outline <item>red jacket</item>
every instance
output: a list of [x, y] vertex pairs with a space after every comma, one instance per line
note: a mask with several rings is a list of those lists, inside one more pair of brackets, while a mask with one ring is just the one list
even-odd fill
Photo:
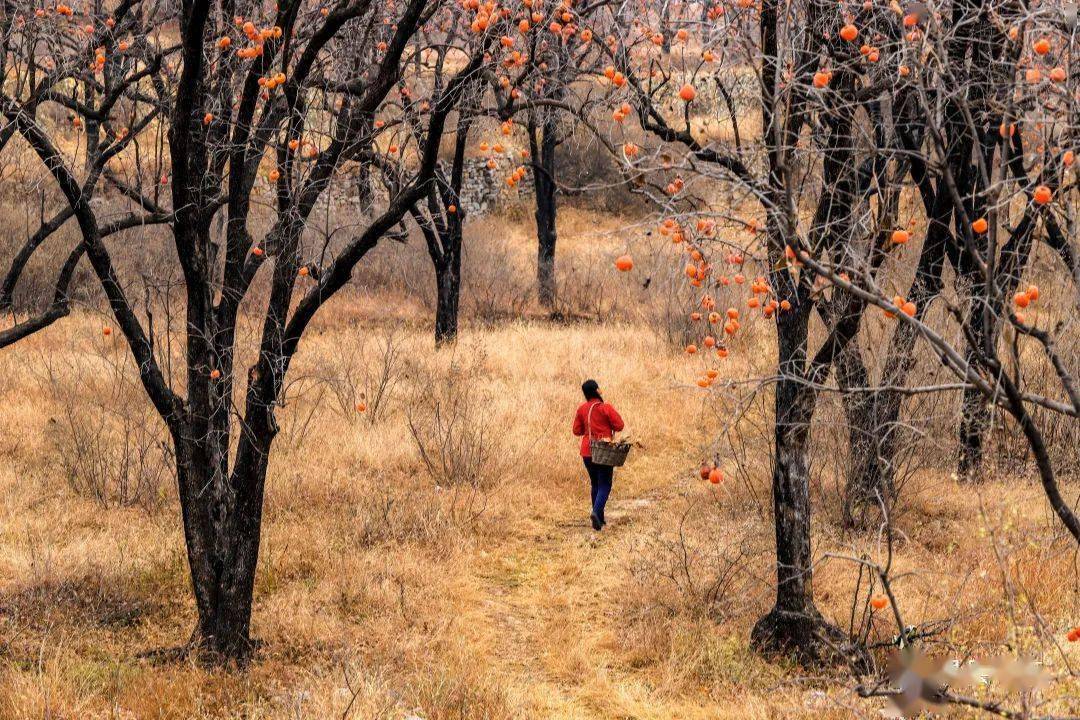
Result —
[[[573, 423], [573, 435], [582, 437], [580, 448], [581, 457], [591, 457], [591, 450], [589, 444], [589, 433], [586, 427], [587, 420], [591, 420], [591, 437], [598, 439], [611, 439], [614, 433], [623, 430], [624, 422], [615, 409], [609, 404], [594, 399], [585, 402], [577, 409]], [[590, 416], [590, 408], [595, 407], [592, 411]]]

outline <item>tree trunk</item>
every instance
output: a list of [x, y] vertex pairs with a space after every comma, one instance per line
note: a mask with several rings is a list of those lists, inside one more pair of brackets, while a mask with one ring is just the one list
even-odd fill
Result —
[[[808, 427], [790, 424], [790, 418], [777, 422], [775, 432], [775, 458], [772, 478], [776, 544], [777, 590], [774, 608], [756, 623], [751, 633], [751, 645], [760, 652], [793, 656], [798, 662], [808, 665], [833, 663], [843, 658], [843, 651], [851, 642], [840, 629], [826, 622], [817, 609], [813, 599], [810, 529], [809, 484], [807, 458]], [[780, 403], [791, 402], [798, 389], [793, 383], [782, 381], [788, 388], [777, 387], [776, 399], [777, 413], [786, 413]]]
[[[862, 402], [866, 403], [858, 428], [859, 440], [858, 447], [852, 446], [853, 465], [849, 474], [845, 494], [845, 520], [850, 527], [864, 528], [879, 497], [890, 503], [896, 487], [896, 466], [903, 429], [899, 416], [905, 394], [896, 389], [905, 386], [908, 375], [915, 365], [914, 349], [918, 336], [914, 328], [906, 323], [900, 323], [894, 330], [879, 385], [885, 387], [868, 394]], [[930, 278], [931, 288], [917, 282], [909, 296], [917, 306], [917, 318], [924, 318], [927, 307], [941, 289]], [[931, 272], [940, 283], [941, 262], [931, 263]]]
[[751, 643], [759, 652], [793, 655], [799, 662], [811, 665], [834, 662], [858, 655], [844, 632], [824, 620], [813, 601], [808, 451], [810, 420], [813, 412], [814, 394], [800, 380], [805, 375], [809, 312], [805, 309], [810, 303], [804, 297], [804, 302], [777, 320], [777, 335], [780, 379], [775, 390], [774, 464], [772, 478], [776, 551], [777, 589], [775, 607], [756, 623], [751, 634]]
[[538, 246], [537, 255], [537, 277], [538, 299], [542, 307], [549, 311], [554, 311], [557, 300], [557, 290], [555, 268], [555, 257], [557, 238], [556, 218], [557, 214], [556, 189], [556, 148], [557, 142], [554, 112], [545, 111], [541, 138], [537, 137], [537, 126], [534, 116], [530, 118], [530, 139], [531, 151], [535, 159], [534, 168], [534, 184], [536, 199], [535, 217], [536, 221]]
[[[845, 496], [845, 519], [853, 527], [863, 527], [872, 502], [881, 494], [894, 491], [896, 484], [896, 465], [903, 425], [898, 421], [904, 396], [901, 389], [915, 365], [914, 349], [919, 335], [909, 323], [897, 323], [888, 343], [886, 359], [877, 384], [881, 388], [869, 394], [860, 436], [871, 445], [868, 450], [860, 452], [848, 478]], [[923, 163], [911, 169], [913, 178], [922, 189], [924, 206], [928, 217], [927, 234], [920, 253], [913, 281], [906, 294], [907, 299], [916, 304], [916, 318], [922, 320], [943, 287], [942, 275], [949, 244], [953, 242], [950, 232], [954, 209], [953, 201], [943, 181], [939, 181], [936, 188], [929, 182]], [[971, 155], [971, 143], [961, 130], [955, 130], [947, 161], [956, 165]], [[900, 122], [901, 137], [912, 158], [919, 159], [917, 142], [912, 135], [917, 127]]]
[[[776, 315], [778, 381], [774, 391], [774, 461], [772, 477], [776, 550], [777, 586], [775, 606], [752, 628], [751, 643], [760, 653], [794, 655], [799, 661], [814, 665], [842, 658], [838, 650], [850, 644], [842, 631], [823, 620], [813, 601], [811, 553], [808, 452], [809, 423], [815, 400], [815, 389], [803, 383], [807, 376], [808, 328], [813, 303], [812, 290], [806, 276], [789, 274], [781, 264], [789, 236], [794, 238], [795, 217], [782, 217], [779, 210], [767, 215], [767, 230], [772, 286], [778, 300], [790, 302], [791, 309]], [[760, 9], [760, 39], [763, 56], [761, 90], [762, 138], [781, 138], [793, 143], [800, 133], [801, 121], [789, 120], [787, 127], [779, 120], [776, 94], [779, 72], [778, 2], [767, 0]], [[767, 142], [769, 170], [769, 203], [774, 209], [784, 207], [787, 169], [779, 143]], [[787, 109], [793, 118], [803, 118], [802, 109]], [[816, 18], [808, 18], [807, 25], [815, 28]]]
[[[966, 90], [965, 101], [977, 127], [987, 128], [972, 139], [974, 157], [966, 158], [953, 175], [969, 219], [987, 215], [991, 179], [974, 162], [979, 159], [988, 175], [996, 163], [999, 149], [1007, 158], [1010, 142], [989, 131], [1002, 123], [1001, 106], [1008, 99], [1001, 89], [1011, 78], [1011, 66], [1019, 54], [1007, 61], [1001, 54], [1012, 53], [1007, 44], [981, 42], [980, 38], [993, 31], [992, 23], [981, 4], [969, 1], [954, 9], [954, 13], [968, 22], [956, 22], [958, 38], [970, 51], [973, 79]], [[978, 356], [993, 357], [998, 338], [997, 325], [990, 316], [992, 312], [1001, 310], [994, 301], [981, 271], [966, 244], [959, 244], [958, 275], [970, 283], [971, 300], [965, 324], [965, 334], [974, 338], [981, 348], [968, 348], [967, 361], [979, 367]], [[976, 475], [982, 465], [984, 441], [992, 421], [991, 406], [981, 392], [970, 388], [963, 393], [958, 474], [962, 479]], [[1018, 258], [1008, 256], [1018, 250], [1015, 232], [1002, 251], [1002, 276], [1008, 280]], [[994, 259], [986, 256], [995, 251], [989, 235], [974, 238], [980, 254], [993, 265]], [[1027, 212], [1017, 233], [1024, 234], [1032, 229], [1031, 214]], [[958, 118], [951, 121], [960, 127], [964, 123]], [[1022, 158], [1023, 150], [1019, 149], [1018, 158]]]
[[[246, 664], [254, 648], [250, 635], [254, 584], [259, 551], [262, 507], [266, 472], [266, 458], [272, 433], [267, 431], [268, 412], [249, 413], [249, 428], [240, 439], [232, 476], [226, 474], [227, 459], [221, 458], [219, 444], [212, 439], [221, 433], [212, 431], [207, 435], [198, 435], [186, 430], [174, 435], [177, 463], [177, 474], [188, 559], [198, 615], [197, 625], [190, 646], [203, 660], [214, 664], [229, 663]], [[223, 417], [209, 423], [220, 431], [229, 418]]]
[[[1021, 280], [1030, 258], [1036, 224], [1035, 216], [1029, 211], [1017, 225], [1002, 248], [994, 290], [988, 299], [986, 286], [979, 285], [970, 304], [967, 323], [971, 333], [983, 347], [967, 347], [966, 360], [977, 367], [981, 363], [980, 357], [996, 357], [996, 347], [999, 341], [1001, 325], [994, 318], [1004, 316], [1005, 308], [1021, 284]], [[964, 390], [962, 401], [962, 415], [959, 437], [961, 449], [958, 464], [958, 476], [965, 480], [976, 480], [983, 458], [985, 439], [992, 424], [993, 409], [986, 395], [974, 388]]]
[[[845, 418], [848, 424], [849, 446], [849, 465], [846, 477], [843, 509], [845, 526], [863, 528], [868, 523], [868, 512], [884, 503], [886, 511], [890, 509], [895, 495], [894, 476], [880, 473], [880, 455], [881, 439], [874, 415], [874, 398], [870, 392], [844, 392], [843, 399]], [[842, 353], [835, 364], [838, 384], [844, 390], [851, 388], [865, 388], [869, 386], [869, 373], [860, 356], [849, 349]]]
[[445, 268], [436, 268], [437, 296], [437, 303], [435, 327], [435, 338], [436, 346], [441, 346], [456, 341], [458, 329], [460, 287], [460, 260], [455, 257], [456, 262], [449, 259]]
[[[963, 392], [961, 405], [962, 413], [959, 435], [960, 451], [957, 471], [959, 478], [963, 480], [976, 481], [983, 462], [983, 447], [984, 439], [991, 425], [991, 410], [985, 396], [978, 389], [968, 389]], [[975, 362], [973, 354], [968, 352], [968, 362]]]
[[192, 648], [202, 659], [215, 664], [226, 662], [246, 663], [251, 654], [250, 625], [254, 576], [258, 552], [259, 532], [257, 522], [253, 529], [248, 522], [233, 535], [227, 528], [236, 520], [235, 513], [229, 513], [209, 500], [209, 492], [200, 497], [192, 497], [192, 492], [210, 483], [208, 468], [187, 464], [181, 457], [189, 452], [180, 452], [178, 456], [177, 471], [182, 490], [182, 509], [189, 566], [198, 615], [197, 625], [191, 641]]
[[[977, 481], [982, 466], [984, 440], [991, 424], [991, 410], [987, 397], [977, 388], [968, 388], [962, 392], [959, 436], [959, 457], [957, 465], [957, 476], [964, 481]], [[987, 285], [982, 281], [978, 271], [974, 269], [967, 269], [965, 276], [971, 282], [967, 316], [965, 320], [965, 331], [969, 338], [965, 355], [966, 362], [976, 368], [983, 367], [982, 358], [993, 356], [998, 337], [993, 327], [993, 320], [988, 323], [985, 313], [989, 311], [986, 304], [993, 300], [987, 296]]]

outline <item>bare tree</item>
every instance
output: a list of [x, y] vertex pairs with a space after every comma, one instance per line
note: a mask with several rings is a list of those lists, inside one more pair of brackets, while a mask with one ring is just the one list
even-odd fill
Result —
[[[445, 121], [482, 68], [494, 35], [488, 33], [456, 59], [457, 72], [442, 87], [431, 87], [422, 74], [409, 76], [409, 55], [428, 50], [416, 38], [457, 10], [422, 0], [393, 5], [358, 0], [325, 7], [299, 1], [272, 6], [185, 0], [173, 14], [165, 6], [126, 0], [115, 7], [80, 14], [62, 5], [53, 13], [15, 4], [5, 13], [4, 62], [17, 79], [0, 97], [5, 147], [10, 152], [16, 137], [36, 154], [68, 206], [45, 221], [13, 263], [4, 287], [14, 289], [27, 257], [69, 216], [78, 224], [80, 240], [58, 273], [54, 299], [43, 313], [15, 323], [0, 335], [0, 345], [10, 344], [66, 315], [73, 268], [85, 254], [138, 369], [143, 387], [171, 435], [190, 571], [199, 618], [190, 644], [211, 659], [244, 661], [251, 653], [250, 623], [267, 465], [278, 424], [275, 413], [291, 361], [314, 317], [349, 281], [354, 267], [431, 190]], [[344, 163], [379, 145], [376, 113], [401, 114], [415, 109], [422, 115], [423, 133], [410, 148], [385, 148], [397, 163], [401, 182], [364, 227], [346, 241], [312, 248], [304, 236], [313, 212], [327, 197]], [[182, 278], [183, 353], [178, 372], [166, 372], [150, 304], [141, 319], [107, 236], [150, 223], [167, 224]], [[265, 266], [267, 296], [251, 365], [238, 373], [238, 320]], [[66, 107], [93, 138], [82, 151], [66, 151], [67, 130], [39, 115], [47, 103]], [[135, 211], [111, 221], [98, 182], [115, 158], [127, 173], [114, 184]], [[339, 56], [358, 36], [377, 50], [353, 62]], [[160, 28], [174, 19], [180, 23], [178, 44], [164, 47]], [[39, 23], [63, 28], [43, 57]], [[160, 168], [142, 161], [146, 141], [163, 150]], [[65, 91], [71, 81], [92, 88], [81, 100]], [[265, 212], [259, 201], [264, 187], [272, 189], [272, 207]], [[254, 221], [268, 229], [255, 238]], [[214, 229], [218, 218], [225, 218], [220, 236]]]

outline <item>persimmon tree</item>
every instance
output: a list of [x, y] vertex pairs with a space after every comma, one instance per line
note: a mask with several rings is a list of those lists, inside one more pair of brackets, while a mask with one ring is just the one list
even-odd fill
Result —
[[[477, 116], [477, 96], [482, 94], [484, 86], [479, 82], [474, 84], [471, 95], [459, 107], [449, 170], [440, 165], [436, 168], [434, 180], [422, 202], [417, 203], [409, 210], [423, 236], [436, 278], [436, 294], [435, 343], [439, 345], [455, 341], [458, 332], [461, 285], [461, 267], [465, 213], [461, 198], [470, 132]], [[434, 70], [437, 79], [445, 72], [446, 53], [441, 49]], [[413, 127], [421, 128], [419, 122]]]
[[[596, 136], [597, 128], [591, 121], [602, 100], [591, 86], [591, 74], [596, 58], [591, 29], [579, 36], [572, 4], [549, 0], [527, 0], [516, 24], [523, 51], [514, 50], [503, 64], [503, 72], [495, 86], [493, 114], [505, 121], [524, 116], [533, 178], [537, 243], [536, 277], [537, 297], [541, 307], [556, 314], [558, 291], [556, 269], [557, 227], [559, 182], [558, 149], [579, 124]], [[505, 46], [516, 49], [518, 40], [512, 39]]]
[[[8, 345], [67, 315], [73, 267], [85, 256], [106, 299], [118, 333], [108, 324], [102, 333], [129, 348], [150, 401], [167, 426], [175, 452], [179, 499], [198, 618], [190, 645], [210, 658], [244, 661], [251, 653], [250, 624], [267, 468], [288, 368], [318, 311], [346, 286], [356, 265], [432, 191], [443, 128], [468, 87], [480, 79], [493, 35], [482, 31], [467, 53], [453, 53], [454, 72], [443, 83], [433, 84], [420, 57], [442, 40], [443, 4], [424, 0], [382, 4], [359, 0], [323, 5], [303, 0], [273, 4], [186, 0], [178, 7], [125, 0], [113, 6], [39, 8], [14, 2], [5, 9], [3, 62], [11, 80], [0, 95], [5, 153], [27, 148], [37, 157], [64, 205], [30, 237], [5, 278], [5, 298], [9, 298], [28, 259], [59, 226], [73, 219], [80, 238], [58, 272], [53, 301], [39, 314], [19, 318], [0, 335], [0, 344]], [[150, 223], [166, 225], [181, 277], [182, 359], [167, 362], [150, 303], [141, 319], [110, 236]], [[364, 226], [347, 240], [310, 241], [311, 215], [334, 189], [347, 162], [365, 168], [395, 164], [396, 186], [379, 200]], [[241, 306], [261, 315], [261, 328], [246, 369], [237, 367]], [[391, 150], [381, 134], [411, 112], [422, 130], [408, 147]], [[452, 10], [474, 24], [480, 16], [500, 19], [495, 6]], [[55, 105], [72, 114], [72, 122], [55, 122], [43, 111]], [[118, 194], [105, 196], [101, 178], [113, 173]]]
[[[467, 213], [461, 202], [466, 162], [475, 155], [485, 159], [488, 171], [506, 173], [502, 180], [512, 189], [525, 180], [526, 163], [533, 162], [538, 242], [537, 276], [538, 298], [543, 307], [552, 308], [555, 302], [555, 149], [558, 143], [556, 124], [558, 108], [546, 103], [565, 92], [576, 76], [571, 57], [543, 38], [533, 22], [544, 17], [540, 3], [532, 2], [513, 14], [504, 9], [492, 14], [494, 8], [466, 3], [478, 16], [453, 15], [442, 20], [442, 42], [431, 50], [430, 80], [437, 88], [445, 82], [453, 50], [465, 53], [490, 34], [497, 34], [498, 40], [487, 53], [489, 61], [482, 69], [483, 82], [473, 83], [457, 108], [449, 163], [438, 162], [427, 197], [409, 211], [423, 237], [436, 278], [435, 344], [451, 343], [457, 336], [462, 278], [463, 229]], [[402, 128], [407, 137], [422, 138], [424, 131], [421, 115], [414, 113], [406, 118]], [[514, 150], [519, 125], [516, 120], [525, 113], [528, 150]], [[392, 187], [400, 182], [394, 167], [384, 167], [384, 177]], [[497, 131], [483, 121], [498, 120]]]
[[[160, 119], [161, 111], [151, 100], [163, 87], [151, 81], [179, 50], [144, 37], [137, 40], [121, 39], [122, 32], [130, 29], [131, 4], [121, 4], [114, 13], [102, 15], [103, 27], [78, 24], [70, 7], [61, 3], [54, 8], [9, 8], [4, 17], [2, 66], [14, 78], [12, 96], [22, 95], [21, 102], [6, 94], [1, 99], [6, 122], [0, 134], [0, 150], [13, 151], [21, 135], [19, 121], [32, 124], [43, 108], [55, 108], [63, 118], [59, 124], [80, 148], [85, 176], [79, 185], [66, 188], [89, 203], [104, 183], [114, 187], [121, 195], [132, 200], [136, 210], [97, 226], [93, 234], [102, 239], [132, 228], [166, 222], [170, 214], [159, 205], [161, 189], [151, 180], [149, 195], [130, 186], [113, 172], [112, 165], [140, 134]], [[10, 259], [0, 289], [0, 310], [9, 311], [13, 308], [16, 285], [33, 254], [56, 232], [77, 217], [75, 203], [65, 203], [49, 217], [41, 217], [39, 226]], [[70, 250], [58, 274], [52, 299], [44, 310], [0, 332], [0, 344], [7, 345], [50, 324], [69, 313], [68, 287], [78, 264], [90, 248], [82, 242]], [[50, 137], [42, 136], [42, 152], [51, 162], [59, 160], [59, 151], [48, 146]], [[146, 170], [156, 178], [163, 159], [158, 150]], [[142, 93], [142, 107], [130, 103], [130, 97]], [[114, 62], [106, 64], [105, 53], [111, 50], [117, 54]], [[149, 22], [164, 18], [157, 13]], [[58, 26], [65, 26], [66, 32], [56, 32]]]
[[[561, 140], [557, 121], [562, 110], [559, 99], [567, 93], [579, 74], [574, 61], [581, 59], [560, 43], [550, 43], [541, 22], [550, 14], [559, 14], [561, 5], [544, 8], [540, 2], [525, 3], [514, 12], [467, 1], [464, 7], [477, 15], [444, 13], [440, 26], [441, 42], [430, 49], [428, 73], [434, 86], [440, 88], [449, 74], [454, 52], [468, 52], [491, 35], [498, 37], [487, 52], [488, 61], [481, 70], [482, 82], [472, 83], [454, 115], [453, 142], [448, 163], [438, 162], [427, 197], [409, 210], [424, 240], [436, 279], [435, 344], [452, 343], [458, 332], [462, 278], [463, 228], [468, 215], [461, 203], [466, 163], [473, 156], [485, 157], [488, 171], [505, 173], [502, 179], [512, 190], [525, 180], [526, 164], [532, 163], [536, 199], [538, 301], [549, 310], [555, 306], [556, 190], [555, 152]], [[399, 137], [422, 140], [425, 131], [421, 114], [413, 112], [403, 117]], [[382, 163], [382, 176], [392, 189], [401, 183], [396, 165]], [[516, 150], [519, 121], [524, 114], [527, 149]], [[498, 120], [497, 130], [491, 130], [490, 119]]]
[[[623, 33], [614, 14], [599, 33], [605, 36], [610, 65], [603, 70], [615, 93], [626, 96], [642, 127], [660, 141], [682, 145], [686, 160], [676, 169], [666, 152], [660, 169], [670, 175], [665, 202], [672, 215], [693, 210], [684, 173], [705, 164], [723, 181], [737, 185], [753, 198], [759, 210], [742, 224], [761, 237], [762, 263], [769, 271], [753, 281], [751, 309], [757, 307], [776, 324], [778, 377], [774, 387], [775, 425], [772, 486], [777, 550], [777, 592], [775, 608], [754, 627], [753, 641], [761, 649], [796, 652], [803, 660], [816, 661], [847, 651], [845, 636], [822, 618], [813, 601], [810, 543], [809, 432], [816, 390], [858, 329], [859, 312], [845, 312], [832, 323], [825, 341], [811, 354], [808, 325], [817, 305], [811, 276], [787, 272], [791, 249], [801, 231], [810, 234], [814, 243], [842, 247], [846, 239], [844, 204], [852, 205], [850, 178], [842, 177], [851, 163], [843, 154], [852, 152], [853, 106], [843, 102], [820, 114], [831, 138], [815, 160], [823, 167], [821, 183], [806, 183], [798, 141], [822, 109], [813, 102], [807, 75], [823, 48], [820, 35], [832, 18], [815, 2], [780, 11], [766, 1], [759, 11], [748, 2], [728, 13], [722, 5], [711, 11], [698, 48], [689, 50], [690, 29], [677, 29], [678, 46], [662, 61], [666, 37], [642, 20]], [[664, 226], [667, 234], [690, 251], [687, 274], [694, 285], [746, 282], [738, 268], [733, 278], [714, 278], [710, 255], [726, 247], [726, 261], [737, 267], [745, 262], [743, 249], [725, 241], [716, 222], [702, 217], [694, 230], [669, 217]], [[747, 63], [761, 74], [756, 108], [761, 124], [760, 136], [744, 139], [739, 117], [721, 73], [709, 71], [714, 62], [730, 67]], [[693, 105], [708, 72], [732, 126], [732, 144], [703, 142], [690, 123]], [[741, 311], [731, 307], [721, 318], [710, 293], [702, 292], [701, 303], [711, 322], [720, 323], [729, 338], [739, 332]], [[729, 349], [710, 335], [706, 343], [724, 357]], [[807, 223], [798, 210], [811, 202], [815, 207], [812, 221]], [[624, 146], [628, 162], [637, 163], [638, 149]]]
[[[1039, 242], [1056, 254], [1076, 283], [1076, 253], [1057, 218], [1073, 214], [1065, 171], [1071, 166], [1067, 45], [1047, 18], [1022, 6], [954, 2], [943, 6], [756, 2], [712, 3], [703, 20], [682, 20], [680, 13], [647, 12], [629, 24], [612, 7], [591, 7], [553, 31], [572, 42], [586, 31], [598, 38], [597, 82], [607, 87], [617, 123], [632, 110], [653, 146], [621, 145], [628, 172], [664, 176], [662, 232], [687, 251], [686, 279], [701, 290], [692, 318], [706, 324], [704, 347], [726, 358], [743, 322], [769, 322], [776, 330], [772, 493], [778, 554], [776, 607], [753, 628], [753, 641], [760, 649], [792, 652], [811, 663], [842, 654], [858, 662], [859, 651], [818, 613], [813, 601], [809, 477], [810, 427], [817, 403], [831, 376], [842, 394], [849, 428], [848, 522], [862, 526], [869, 511], [892, 506], [903, 397], [916, 393], [962, 392], [961, 470], [975, 468], [990, 406], [1012, 414], [1027, 440], [1052, 508], [1074, 535], [1075, 517], [1060, 492], [1044, 444], [1032, 422], [1033, 408], [1077, 417], [1073, 363], [1057, 354], [1051, 332], [1015, 323], [1007, 298], [1025, 303], [1022, 276]], [[1051, 399], [1023, 391], [1017, 354], [1003, 358], [1000, 344], [1004, 335], [1041, 343], [1059, 395]], [[952, 265], [966, 309], [947, 308], [964, 340], [958, 344], [928, 322], [928, 306], [941, 294], [945, 264]], [[859, 342], [869, 316], [881, 308], [896, 322], [879, 375], [875, 379]], [[954, 386], [907, 387], [917, 355], [927, 349], [960, 378]], [[903, 295], [882, 290], [895, 284], [899, 258], [919, 246], [914, 281]], [[746, 306], [720, 314], [710, 289], [738, 288], [750, 284]], [[717, 207], [706, 191], [723, 186], [736, 207]], [[748, 102], [739, 82], [748, 77], [755, 87]], [[697, 385], [708, 388], [721, 371], [711, 370]], [[752, 282], [743, 273], [755, 264], [761, 272]], [[634, 265], [621, 256], [616, 266], [626, 271]]]
[[[1040, 25], [1016, 6], [1004, 5], [991, 13], [975, 5], [956, 4], [949, 14], [909, 13], [908, 42], [920, 52], [951, 60], [929, 77], [914, 73], [920, 62], [913, 52], [895, 61], [898, 77], [904, 78], [892, 106], [903, 113], [895, 126], [895, 143], [904, 153], [925, 221], [925, 236], [912, 283], [903, 294], [922, 320], [943, 288], [943, 270], [951, 264], [959, 293], [968, 297], [963, 332], [986, 333], [985, 342], [994, 345], [997, 335], [992, 318], [1002, 316], [1001, 294], [988, 292], [978, 259], [989, 254], [998, 256], [991, 265], [1004, 296], [1015, 293], [1038, 242], [1060, 258], [1070, 276], [1076, 277], [1075, 251], [1065, 239], [1055, 213], [1042, 212], [1031, 203], [1011, 223], [999, 224], [994, 204], [1002, 203], [1003, 219], [1008, 217], [1017, 192], [1031, 194], [1044, 163], [1030, 163], [1031, 150], [1016, 129], [1026, 119], [1035, 130], [1045, 112], [1037, 100], [1044, 93], [1055, 96], [1064, 67], [1039, 69], [1047, 64], [1021, 39], [1021, 30], [1039, 32]], [[912, 327], [900, 323], [893, 333], [876, 392], [867, 395], [863, 451], [851, 475], [848, 495], [851, 505], [863, 504], [877, 492], [891, 493], [896, 464], [902, 389], [913, 366], [913, 351], [919, 336]], [[958, 471], [965, 479], [978, 480], [984, 438], [989, 426], [989, 404], [980, 391], [969, 387], [963, 394]], [[891, 244], [905, 244], [912, 234], [900, 227], [888, 238]], [[985, 229], [973, 232], [971, 225], [981, 219]], [[1050, 164], [1059, 164], [1066, 155], [1060, 151]], [[975, 363], [979, 354], [971, 349], [968, 360]]]

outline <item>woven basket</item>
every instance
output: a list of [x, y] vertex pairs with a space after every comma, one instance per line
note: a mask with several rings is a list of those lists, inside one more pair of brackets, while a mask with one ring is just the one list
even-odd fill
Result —
[[605, 466], [619, 467], [624, 464], [631, 447], [629, 443], [616, 442], [594, 438], [590, 443], [591, 461], [595, 464]]

